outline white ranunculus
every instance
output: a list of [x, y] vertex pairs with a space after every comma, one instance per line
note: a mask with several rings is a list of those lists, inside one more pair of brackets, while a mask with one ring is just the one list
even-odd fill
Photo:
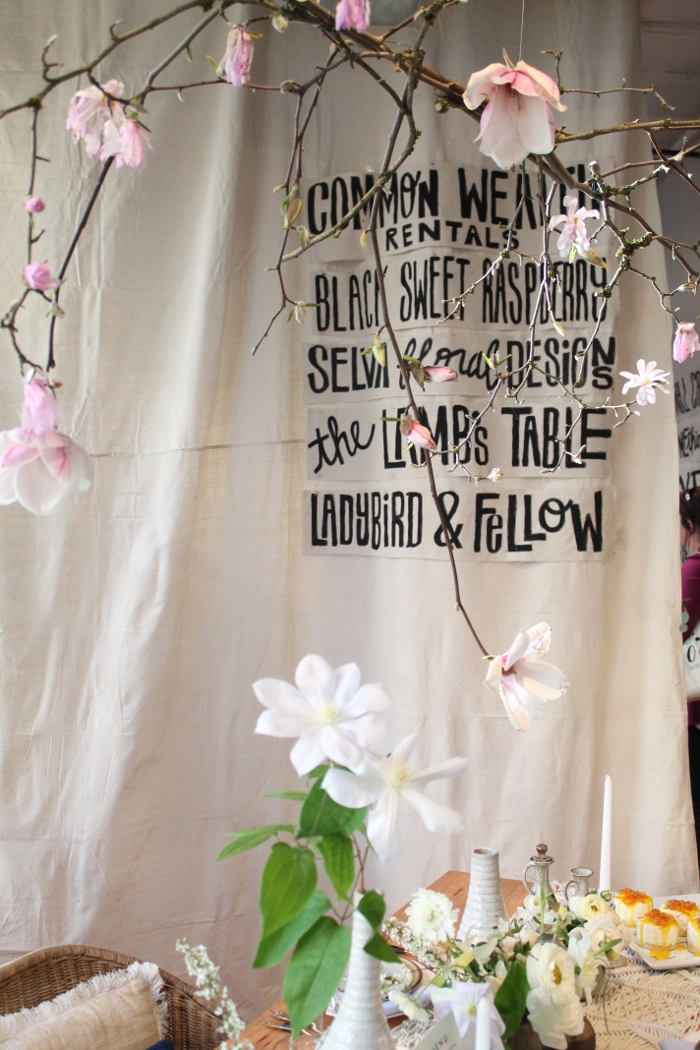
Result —
[[378, 713], [390, 706], [391, 698], [383, 686], [375, 684], [360, 685], [361, 675], [356, 663], [347, 664], [334, 671], [326, 660], [317, 655], [308, 655], [301, 660], [295, 672], [296, 687], [282, 680], [264, 678], [252, 684], [256, 697], [268, 709], [260, 715], [256, 727], [256, 733], [278, 737], [299, 737], [290, 754], [291, 761], [301, 777], [328, 759], [355, 769], [364, 759], [364, 749], [381, 752], [385, 744], [386, 728], [384, 720]]
[[454, 937], [455, 927], [459, 912], [452, 907], [452, 903], [444, 894], [427, 889], [421, 888], [413, 894], [411, 902], [407, 909], [407, 924], [414, 933], [430, 943], [434, 944]]
[[592, 992], [598, 977], [598, 969], [601, 964], [600, 960], [596, 958], [594, 945], [590, 936], [584, 928], [580, 927], [571, 931], [568, 947], [568, 953], [573, 959], [578, 972], [575, 972], [576, 988], [579, 998], [585, 995], [587, 1003], [591, 1002]]
[[579, 1034], [583, 1029], [583, 1008], [576, 991], [575, 966], [574, 961], [563, 948], [548, 942], [539, 942], [533, 948], [527, 960], [527, 976], [530, 987], [526, 1003], [530, 1022], [544, 1045], [559, 1050], [567, 1050], [566, 1036]]
[[350, 808], [372, 807], [367, 819], [367, 834], [370, 842], [382, 861], [393, 859], [401, 852], [402, 836], [410, 810], [416, 811], [429, 831], [445, 833], [455, 833], [463, 830], [463, 819], [459, 813], [428, 798], [422, 791], [423, 786], [432, 780], [459, 775], [467, 768], [468, 759], [456, 757], [422, 771], [413, 771], [409, 758], [417, 737], [414, 733], [399, 743], [392, 755], [382, 758], [366, 757], [354, 774], [338, 768], [331, 768], [324, 777], [323, 787], [335, 802]]
[[542, 622], [528, 630], [520, 632], [507, 652], [491, 659], [484, 683], [488, 688], [499, 692], [511, 723], [517, 730], [530, 730], [533, 721], [545, 713], [547, 701], [561, 697], [568, 687], [566, 676], [557, 668], [541, 659], [548, 653], [551, 640], [551, 629], [548, 623]]
[[624, 948], [630, 943], [630, 930], [626, 923], [612, 909], [607, 913], [599, 914], [586, 922], [583, 928], [590, 937], [594, 952], [599, 952], [603, 944], [618, 941], [620, 942], [605, 952], [608, 962], [615, 962], [620, 956]]
[[591, 893], [584, 896], [576, 896], [570, 899], [568, 903], [569, 908], [576, 918], [584, 922], [596, 917], [596, 916], [609, 914], [612, 910], [607, 902], [599, 894]]

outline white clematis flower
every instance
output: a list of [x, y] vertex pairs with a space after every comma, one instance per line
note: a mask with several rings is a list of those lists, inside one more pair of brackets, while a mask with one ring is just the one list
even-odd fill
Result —
[[400, 853], [402, 830], [410, 810], [417, 812], [428, 829], [435, 832], [454, 833], [464, 829], [462, 817], [455, 811], [428, 798], [422, 793], [421, 788], [432, 780], [457, 776], [467, 768], [467, 758], [454, 758], [420, 772], [414, 772], [408, 761], [417, 737], [413, 734], [400, 742], [391, 756], [380, 758], [367, 757], [354, 774], [333, 767], [324, 777], [323, 787], [335, 802], [350, 808], [372, 807], [367, 820], [367, 831], [369, 840], [382, 861], [394, 858]]
[[433, 944], [453, 938], [455, 933], [455, 927], [459, 914], [458, 910], [453, 909], [451, 901], [444, 894], [420, 887], [413, 895], [407, 910], [407, 925], [416, 935]]
[[491, 689], [499, 692], [512, 725], [517, 729], [525, 731], [530, 729], [533, 721], [545, 713], [547, 701], [560, 698], [569, 686], [565, 675], [557, 668], [541, 659], [547, 654], [551, 641], [551, 626], [544, 622], [540, 622], [527, 631], [520, 631], [511, 647], [506, 653], [491, 659], [484, 684]]
[[566, 1050], [567, 1044], [566, 1036], [579, 1034], [583, 1030], [584, 1022], [583, 1008], [576, 991], [575, 968], [574, 961], [563, 948], [548, 942], [539, 942], [533, 948], [527, 959], [527, 976], [530, 987], [526, 1002], [529, 1018], [534, 1031], [539, 1035], [543, 1045], [560, 1050]]
[[490, 1050], [503, 1050], [502, 1036], [505, 1031], [505, 1025], [493, 1002], [493, 994], [490, 984], [470, 981], [457, 982], [452, 988], [438, 988], [431, 985], [431, 995], [437, 1016], [441, 1019], [452, 1011], [465, 1047], [473, 1047], [476, 1027], [477, 1003], [486, 996], [489, 1002], [490, 1038]]
[[252, 684], [256, 697], [268, 709], [261, 714], [256, 725], [256, 733], [278, 737], [299, 737], [290, 754], [291, 761], [301, 777], [328, 759], [351, 768], [357, 767], [364, 760], [364, 748], [379, 751], [385, 746], [386, 732], [385, 721], [377, 714], [391, 704], [391, 698], [383, 686], [375, 684], [360, 685], [361, 673], [356, 663], [344, 665], [334, 671], [326, 660], [317, 655], [308, 655], [301, 660], [295, 672], [296, 687], [282, 680], [264, 678]]
[[586, 1001], [590, 1005], [594, 986], [597, 980], [599, 967], [601, 963], [596, 957], [593, 943], [589, 934], [583, 928], [579, 927], [571, 931], [567, 950], [575, 965], [575, 974], [576, 990], [579, 998], [585, 995]]

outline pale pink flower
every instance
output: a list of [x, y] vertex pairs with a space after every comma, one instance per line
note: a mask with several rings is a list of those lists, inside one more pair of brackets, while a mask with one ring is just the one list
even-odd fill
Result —
[[586, 230], [585, 219], [591, 217], [599, 219], [599, 210], [589, 210], [583, 207], [577, 209], [578, 200], [577, 196], [565, 196], [564, 203], [568, 213], [552, 217], [550, 221], [550, 231], [563, 222], [564, 226], [557, 242], [557, 246], [561, 259], [569, 258], [572, 247], [584, 257], [590, 251], [591, 243]]
[[436, 444], [428, 428], [408, 415], [404, 415], [401, 419], [400, 424], [401, 433], [408, 438], [409, 443], [424, 449], [435, 450]]
[[442, 383], [458, 380], [458, 373], [453, 369], [446, 366], [423, 366], [423, 370], [425, 374], [426, 379], [434, 383]]
[[250, 68], [252, 63], [254, 50], [254, 41], [252, 35], [241, 26], [234, 26], [228, 35], [225, 53], [217, 69], [217, 76], [224, 76], [227, 82], [237, 87], [246, 86], [250, 81]]
[[370, 24], [371, 10], [369, 0], [339, 0], [336, 7], [335, 18], [335, 29], [340, 30], [355, 30], [359, 32], [365, 32]]
[[35, 213], [43, 212], [45, 209], [45, 202], [39, 197], [31, 196], [25, 202], [25, 207], [28, 212]]
[[100, 153], [100, 157], [103, 161], [112, 156], [116, 157], [116, 165], [119, 169], [125, 164], [133, 169], [139, 167], [144, 163], [146, 152], [146, 146], [150, 146], [150, 133], [134, 118], [126, 118], [122, 116], [117, 116], [105, 122], [103, 132], [103, 143]]
[[694, 322], [686, 322], [678, 325], [675, 335], [673, 345], [673, 358], [676, 362], [681, 363], [700, 350], [700, 339], [696, 330]]
[[547, 654], [551, 641], [551, 626], [543, 621], [529, 629], [520, 631], [507, 653], [492, 658], [484, 683], [488, 688], [499, 692], [509, 718], [514, 728], [525, 731], [531, 729], [532, 721], [543, 716], [548, 700], [560, 698], [569, 686], [564, 674], [554, 666], [543, 661], [542, 657]]
[[52, 266], [48, 263], [33, 262], [25, 266], [23, 273], [25, 283], [32, 289], [43, 292], [60, 287], [60, 281], [56, 278], [52, 276]]
[[117, 106], [111, 99], [121, 97], [124, 87], [123, 83], [117, 80], [111, 80], [100, 86], [93, 85], [74, 94], [70, 103], [66, 127], [71, 131], [75, 142], [83, 138], [88, 156], [93, 159], [97, 157], [100, 149], [100, 141], [104, 123], [110, 116], [111, 110]]
[[30, 512], [43, 515], [53, 512], [69, 493], [87, 490], [92, 483], [93, 468], [90, 458], [79, 445], [60, 431], [63, 425], [63, 417], [51, 391], [45, 374], [32, 370], [25, 379], [22, 426], [0, 433], [0, 504], [6, 505], [18, 501]]
[[636, 402], [642, 406], [648, 402], [655, 404], [657, 387], [666, 393], [670, 393], [667, 381], [670, 373], [656, 368], [656, 362], [651, 360], [648, 364], [641, 358], [637, 363], [638, 367], [638, 374], [623, 371], [619, 374], [627, 379], [622, 391], [623, 396], [631, 389], [637, 388]]
[[558, 86], [551, 78], [539, 70], [520, 60], [515, 67], [495, 62], [471, 76], [463, 97], [468, 108], [475, 109], [483, 102], [489, 100], [480, 119], [481, 132], [476, 141], [480, 141], [480, 151], [492, 157], [501, 168], [509, 168], [521, 162], [529, 153], [546, 154], [554, 148], [555, 128], [550, 106], [562, 111], [567, 108], [560, 102]]

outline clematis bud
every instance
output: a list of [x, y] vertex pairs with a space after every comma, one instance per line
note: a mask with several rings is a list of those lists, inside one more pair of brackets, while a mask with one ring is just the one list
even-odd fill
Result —
[[43, 212], [45, 209], [45, 203], [41, 198], [32, 196], [27, 199], [25, 203], [25, 207], [27, 211], [33, 214]]
[[412, 444], [424, 449], [435, 450], [436, 444], [428, 428], [414, 419], [406, 413], [401, 419], [400, 424], [400, 430], [403, 435], [409, 439], [409, 447]]
[[371, 12], [369, 0], [340, 0], [336, 6], [335, 21], [336, 30], [355, 30], [359, 32], [365, 32], [370, 23]]
[[23, 273], [25, 283], [32, 289], [43, 292], [53, 289], [58, 288], [61, 282], [52, 275], [52, 268], [50, 264], [35, 262], [25, 266]]
[[673, 345], [673, 359], [680, 364], [700, 350], [700, 340], [694, 323], [690, 322], [686, 322], [678, 325], [675, 335]]

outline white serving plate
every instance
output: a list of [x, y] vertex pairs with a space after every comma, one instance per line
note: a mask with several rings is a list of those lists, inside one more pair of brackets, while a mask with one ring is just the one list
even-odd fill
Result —
[[[679, 948], [673, 950], [669, 958], [665, 959], [653, 958], [650, 950], [643, 947], [637, 941], [635, 931], [631, 929], [631, 937], [630, 946], [648, 967], [654, 970], [660, 971], [693, 968], [700, 967], [700, 957], [689, 952], [685, 946], [685, 941], [681, 942]], [[700, 894], [673, 894], [669, 895], [652, 897], [654, 908], [661, 908], [668, 899], [679, 899], [692, 901], [700, 905]]]

